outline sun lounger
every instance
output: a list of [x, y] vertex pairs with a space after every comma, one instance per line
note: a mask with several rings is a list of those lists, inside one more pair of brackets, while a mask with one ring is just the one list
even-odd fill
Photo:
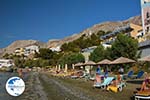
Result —
[[112, 90], [110, 91], [116, 92], [120, 91], [120, 92], [124, 89], [122, 88], [126, 86], [126, 84], [123, 79], [123, 75], [120, 75], [121, 79], [119, 83], [118, 81], [116, 86], [116, 83], [114, 84], [109, 85], [107, 88], [107, 90]]
[[132, 70], [128, 72], [129, 73], [124, 75], [124, 79], [131, 78], [133, 77], [134, 72]]
[[134, 80], [136, 77], [136, 79], [140, 78], [144, 75], [144, 71], [139, 71], [137, 75], [138, 76], [133, 77]]
[[112, 90], [110, 91], [116, 92], [120, 91], [120, 92], [124, 89], [122, 88], [126, 86], [125, 82], [122, 82], [116, 86], [111, 85], [107, 87], [107, 90]]
[[74, 75], [71, 76], [72, 79], [75, 79], [84, 77], [84, 75], [85, 75], [83, 71], [80, 70], [80, 71], [75, 72]]
[[132, 70], [130, 71], [129, 72], [127, 76], [129, 78], [131, 78], [133, 76], [134, 72]]
[[71, 76], [72, 79], [80, 78], [78, 76]]
[[150, 90], [146, 90], [144, 91], [139, 91], [135, 94], [134, 98], [135, 96], [135, 100], [139, 100], [142, 99], [146, 100], [150, 100]]
[[114, 77], [107, 77], [106, 80], [105, 78], [103, 83], [97, 83], [92, 86], [96, 87], [100, 87], [105, 88], [113, 81]]

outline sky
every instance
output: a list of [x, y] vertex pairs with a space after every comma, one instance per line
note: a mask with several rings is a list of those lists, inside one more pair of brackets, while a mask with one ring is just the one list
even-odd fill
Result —
[[42, 41], [43, 42], [48, 42], [48, 40], [53, 39], [61, 39], [67, 36], [69, 36], [76, 33], [79, 33], [85, 29], [94, 25], [95, 24], [107, 21], [118, 21], [125, 20], [131, 17], [139, 15], [141, 14], [140, 0], [0, 0], [0, 48], [3, 48], [7, 46], [14, 41], [19, 40], [29, 40], [29, 39]]

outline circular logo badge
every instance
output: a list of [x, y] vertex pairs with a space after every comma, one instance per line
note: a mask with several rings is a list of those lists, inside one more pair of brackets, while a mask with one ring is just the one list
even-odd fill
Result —
[[25, 84], [23, 80], [21, 78], [17, 77], [12, 77], [8, 79], [6, 83], [6, 89], [8, 93], [12, 96], [18, 96], [22, 94], [24, 92], [25, 88]]

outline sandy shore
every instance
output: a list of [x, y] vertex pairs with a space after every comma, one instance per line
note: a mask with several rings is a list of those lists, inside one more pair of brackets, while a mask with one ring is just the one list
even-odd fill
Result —
[[17, 98], [19, 100], [131, 100], [132, 95], [133, 97], [133, 92], [136, 88], [140, 86], [141, 85], [127, 83], [127, 87], [123, 88], [123, 91], [121, 92], [116, 93], [105, 91], [100, 89], [96, 89], [92, 88], [93, 82], [91, 81], [86, 81], [83, 79], [79, 79], [61, 78], [51, 76], [49, 73], [41, 73], [33, 72], [31, 73], [30, 73], [29, 77], [26, 83], [26, 89], [23, 95]]
[[43, 87], [39, 79], [39, 73], [37, 72], [29, 72], [27, 78], [29, 79], [26, 79], [25, 84], [26, 84], [26, 88], [24, 92], [21, 96], [17, 97], [16, 100], [48, 100], [48, 99], [45, 92], [43, 91]]

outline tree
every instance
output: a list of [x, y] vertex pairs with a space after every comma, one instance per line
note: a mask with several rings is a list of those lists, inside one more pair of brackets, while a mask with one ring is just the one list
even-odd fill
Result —
[[20, 57], [15, 57], [14, 59], [14, 63], [16, 67], [23, 68], [24, 66], [24, 64], [25, 60], [23, 59], [18, 58]]
[[36, 53], [36, 56], [39, 57], [43, 59], [51, 59], [53, 56], [53, 52], [49, 49], [45, 48], [41, 48], [39, 51], [39, 52], [38, 56], [37, 55]]
[[115, 59], [122, 56], [125, 57], [133, 59], [137, 59], [138, 45], [138, 41], [128, 36], [123, 34], [119, 34], [116, 39], [114, 43], [113, 42], [111, 50], [111, 54], [113, 58], [114, 59]]
[[68, 64], [69, 65], [74, 64], [80, 62], [84, 62], [85, 60], [84, 56], [80, 53], [66, 53], [68, 54], [64, 54], [59, 60], [58, 63], [62, 65]]
[[106, 33], [104, 31], [100, 31], [96, 33], [92, 33], [92, 35], [90, 36], [86, 36], [85, 34], [83, 35], [79, 38], [78, 39], [68, 43], [64, 43], [61, 47], [61, 50], [65, 52], [71, 52], [69, 51], [74, 52], [78, 52], [82, 49], [93, 46], [97, 46], [100, 45], [101, 39], [100, 41], [100, 36]]
[[95, 62], [97, 62], [104, 59], [106, 57], [104, 56], [105, 52], [104, 47], [101, 45], [99, 46], [90, 54], [89, 59]]
[[7, 52], [3, 57], [3, 58], [8, 59], [10, 58], [10, 56]]

